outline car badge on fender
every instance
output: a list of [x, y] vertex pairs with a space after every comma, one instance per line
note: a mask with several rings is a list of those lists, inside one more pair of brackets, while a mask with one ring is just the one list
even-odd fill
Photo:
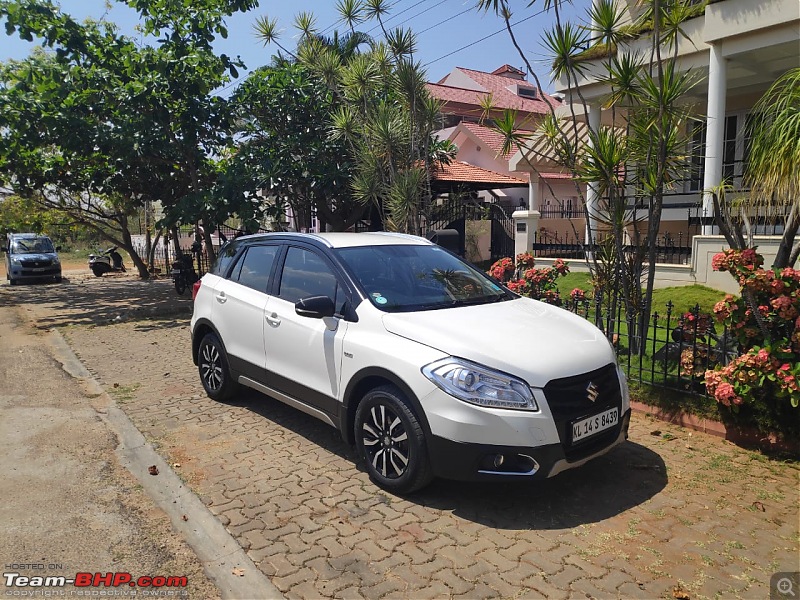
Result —
[[599, 388], [592, 382], [590, 382], [586, 389], [587, 393], [587, 399], [592, 402], [595, 402], [599, 396]]

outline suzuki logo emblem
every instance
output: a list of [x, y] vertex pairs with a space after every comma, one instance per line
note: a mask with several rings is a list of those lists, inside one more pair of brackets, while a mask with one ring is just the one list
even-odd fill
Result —
[[599, 396], [599, 388], [592, 382], [590, 382], [586, 389], [587, 393], [587, 399], [592, 402], [595, 402]]

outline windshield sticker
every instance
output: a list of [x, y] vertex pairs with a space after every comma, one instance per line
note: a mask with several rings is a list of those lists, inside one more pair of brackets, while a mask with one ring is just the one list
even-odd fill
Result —
[[493, 290], [496, 291], [500, 291], [501, 289], [501, 287], [493, 283], [489, 283], [489, 287]]
[[375, 302], [382, 305], [386, 304], [388, 301], [386, 298], [379, 295], [373, 297], [375, 297]]

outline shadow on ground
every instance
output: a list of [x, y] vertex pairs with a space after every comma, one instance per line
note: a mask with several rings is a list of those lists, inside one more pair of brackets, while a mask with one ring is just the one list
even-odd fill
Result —
[[[665, 488], [668, 480], [665, 463], [660, 455], [641, 445], [630, 441], [582, 467], [562, 473], [554, 478], [533, 482], [490, 483], [457, 482], [439, 479], [423, 490], [404, 499], [413, 503], [450, 512], [462, 518], [494, 528], [512, 530], [570, 529], [579, 525], [603, 521], [647, 501]], [[356, 464], [360, 471], [366, 471], [354, 449], [345, 444], [336, 430], [275, 400], [248, 389], [244, 388], [230, 404], [245, 408], [303, 437], [313, 444]]]
[[[0, 306], [20, 305], [34, 321], [38, 328], [43, 329], [73, 325], [90, 325], [99, 326], [129, 320], [149, 319], [158, 321], [158, 328], [185, 325], [191, 314], [192, 306], [191, 294], [177, 295], [170, 279], [142, 281], [129, 274], [115, 274], [99, 278], [79, 276], [66, 279], [60, 284], [27, 284], [14, 286], [0, 285]], [[143, 322], [141, 327], [147, 327], [147, 323]]]

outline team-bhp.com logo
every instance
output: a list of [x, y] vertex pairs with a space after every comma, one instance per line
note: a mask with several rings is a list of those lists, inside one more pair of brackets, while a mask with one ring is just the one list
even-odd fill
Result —
[[124, 586], [146, 588], [185, 588], [188, 584], [187, 576], [142, 576], [135, 579], [129, 572], [116, 572], [100, 573], [78, 572], [74, 577], [56, 576], [29, 576], [7, 571], [3, 576], [6, 587], [47, 588], [64, 587], [71, 584], [78, 588], [89, 587], [119, 587]]

